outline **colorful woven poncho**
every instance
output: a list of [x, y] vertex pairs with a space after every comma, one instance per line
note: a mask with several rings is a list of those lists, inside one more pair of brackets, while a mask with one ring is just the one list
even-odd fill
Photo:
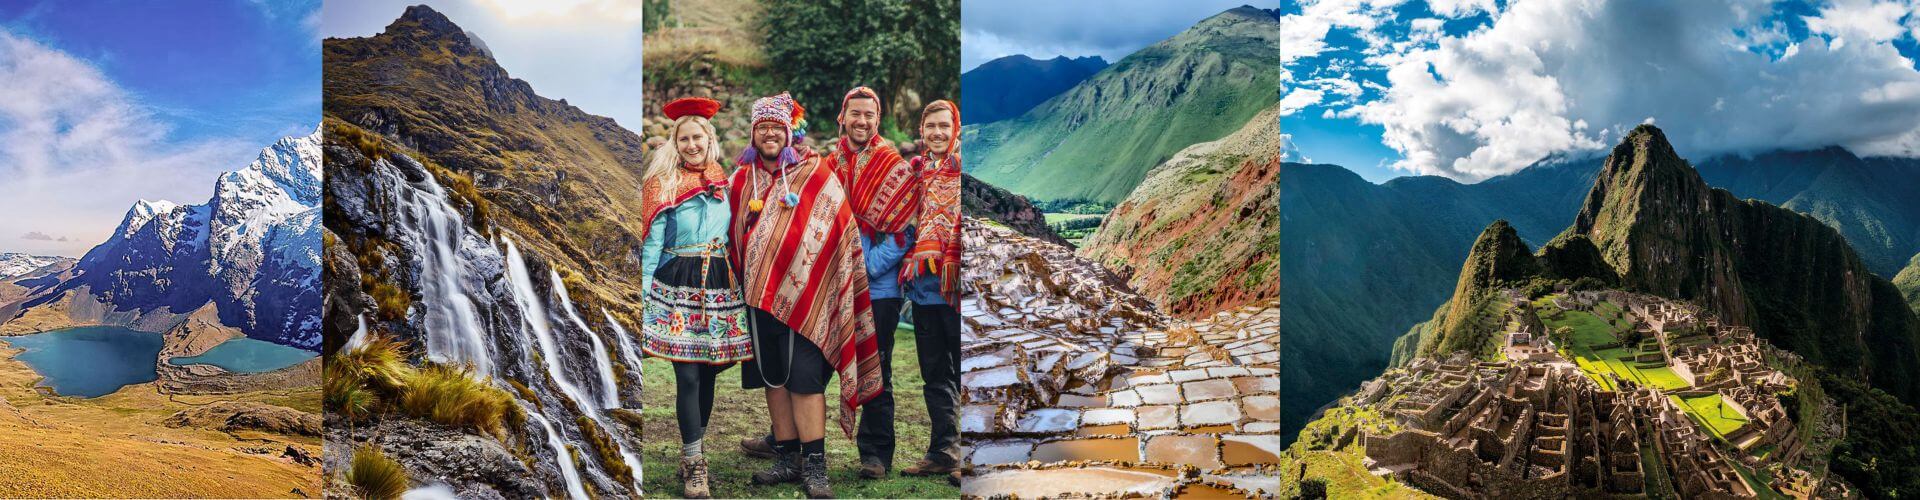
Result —
[[[854, 215], [838, 179], [813, 155], [786, 148], [773, 166], [757, 157], [743, 163], [730, 179], [729, 203], [733, 210], [731, 237], [735, 267], [741, 271], [747, 304], [768, 312], [819, 347], [840, 378], [841, 411], [838, 420], [846, 436], [854, 437], [858, 406], [876, 396], [882, 389], [880, 360], [871, 318], [871, 300]], [[783, 199], [787, 193], [797, 194], [798, 202], [790, 207]]]

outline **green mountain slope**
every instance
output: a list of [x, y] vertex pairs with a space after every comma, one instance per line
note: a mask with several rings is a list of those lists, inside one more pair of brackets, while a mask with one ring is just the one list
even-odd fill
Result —
[[1840, 147], [1831, 147], [1818, 150], [1774, 153], [1749, 157], [1719, 156], [1696, 165], [1701, 177], [1710, 185], [1727, 190], [1740, 197], [1757, 199], [1811, 216], [1837, 229], [1874, 273], [1891, 278], [1920, 247], [1920, 195], [1920, 159], [1886, 158], [1860, 158]]
[[1238, 131], [1220, 140], [1193, 145], [1152, 171], [1144, 182], [1106, 217], [1080, 253], [1128, 278], [1129, 284], [1177, 317], [1200, 319], [1250, 303], [1270, 300], [1278, 294], [1277, 271], [1279, 185], [1274, 181], [1280, 167], [1278, 122], [1279, 110], [1277, 103], [1254, 117]]
[[1018, 117], [966, 129], [969, 167], [977, 178], [1039, 201], [1079, 199], [1110, 203], [1121, 202], [1146, 176], [1148, 171], [1192, 144], [1218, 139], [1236, 130], [1278, 98], [1278, 12], [1242, 6], [1208, 18], [1173, 37], [1137, 51], [1076, 86]]
[[1916, 254], [1909, 262], [1906, 267], [1897, 274], [1893, 280], [1894, 285], [1899, 289], [1911, 308], [1920, 314], [1920, 254]]
[[1709, 187], [1685, 160], [1678, 157], [1659, 129], [1645, 124], [1633, 130], [1613, 152], [1589, 194], [1572, 231], [1592, 239], [1609, 265], [1619, 271], [1624, 285], [1638, 291], [1699, 302], [1729, 322], [1753, 326], [1757, 334], [1841, 375], [1856, 375], [1908, 403], [1920, 397], [1920, 323], [1892, 283], [1870, 272], [1841, 235], [1815, 218], [1758, 201], [1739, 199], [1727, 191]]

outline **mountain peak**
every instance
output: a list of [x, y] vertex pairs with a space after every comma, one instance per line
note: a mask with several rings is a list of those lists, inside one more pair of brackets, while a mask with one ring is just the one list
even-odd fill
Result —
[[1516, 229], [1506, 220], [1499, 219], [1490, 224], [1477, 238], [1470, 251], [1460, 277], [1460, 288], [1483, 289], [1503, 282], [1521, 280], [1539, 271], [1539, 266], [1527, 245], [1519, 236]]
[[408, 6], [404, 13], [394, 24], [407, 23], [416, 24], [431, 31], [459, 33], [463, 31], [442, 13], [424, 4]]

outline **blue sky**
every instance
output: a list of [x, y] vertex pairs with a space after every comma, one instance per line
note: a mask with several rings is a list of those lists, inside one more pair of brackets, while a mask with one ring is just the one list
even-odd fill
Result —
[[[0, 3], [0, 96], [0, 193], [0, 214], [0, 249], [76, 256], [104, 238], [134, 201], [144, 198], [197, 204], [209, 198], [218, 173], [243, 168], [261, 149], [282, 136], [312, 134], [320, 117], [319, 1], [111, 2], [53, 1]], [[30, 232], [52, 237], [25, 238]]]
[[1040, 60], [1059, 56], [1077, 57], [1098, 55], [1112, 63], [1133, 52], [1174, 35], [1201, 20], [1242, 5], [1271, 9], [1279, 7], [1275, 0], [1111, 0], [1089, 1], [967, 0], [962, 3], [962, 71], [970, 70], [984, 62], [1008, 55], [1023, 54]]
[[1303, 0], [1283, 5], [1283, 131], [1300, 154], [1314, 162], [1340, 164], [1375, 182], [1406, 175], [1442, 175], [1469, 183], [1512, 172], [1549, 155], [1601, 151], [1642, 121], [1661, 125], [1685, 157], [1839, 145], [1866, 156], [1920, 156], [1920, 46], [1920, 0], [1728, 0], [1675, 2], [1656, 0]]
[[610, 117], [630, 130], [639, 130], [647, 112], [642, 102], [641, 61], [642, 50], [641, 1], [634, 0], [411, 0], [402, 3], [389, 0], [327, 0], [323, 10], [322, 35], [326, 37], [361, 37], [377, 34], [401, 15], [409, 4], [426, 4], [483, 41], [499, 63], [513, 77], [527, 81], [538, 95], [552, 99], [563, 99], [589, 113]]

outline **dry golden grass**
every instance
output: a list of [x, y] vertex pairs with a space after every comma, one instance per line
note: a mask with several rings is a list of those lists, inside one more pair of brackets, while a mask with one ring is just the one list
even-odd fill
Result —
[[363, 497], [374, 500], [389, 500], [398, 498], [408, 489], [409, 479], [401, 465], [387, 457], [376, 448], [371, 446], [364, 446], [355, 451], [345, 478]]
[[[248, 432], [237, 435], [195, 427], [170, 428], [161, 423], [174, 413], [221, 400], [258, 402], [293, 407], [317, 406], [318, 386], [217, 396], [169, 396], [158, 393], [153, 383], [130, 385], [115, 393], [90, 399], [49, 396], [33, 388], [42, 377], [14, 358], [18, 349], [0, 349], [0, 458], [0, 498], [84, 497], [89, 498], [137, 497], [148, 498], [282, 498], [319, 495], [321, 484], [320, 468], [300, 465], [277, 454], [290, 445], [317, 457], [321, 452], [319, 438]], [[272, 449], [267, 455], [247, 451]]]

